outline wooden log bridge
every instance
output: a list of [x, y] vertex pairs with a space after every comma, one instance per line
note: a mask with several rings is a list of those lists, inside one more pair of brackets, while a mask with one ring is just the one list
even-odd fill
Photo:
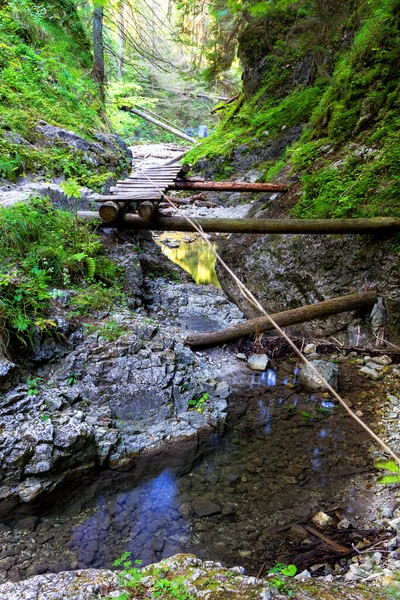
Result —
[[[366, 311], [372, 308], [377, 300], [376, 292], [370, 291], [367, 292], [344, 296], [294, 309], [289, 310], [271, 315], [275, 322], [281, 327], [285, 327], [294, 325], [317, 319], [324, 318], [345, 312], [357, 310], [362, 310]], [[184, 342], [187, 346], [194, 347], [207, 346], [229, 342], [241, 337], [273, 330], [274, 328], [268, 317], [258, 317], [220, 331], [197, 334], [187, 336]]]
[[[284, 192], [288, 189], [286, 185], [267, 183], [225, 182], [211, 182], [203, 181], [199, 178], [187, 178], [191, 165], [151, 165], [140, 168], [127, 179], [117, 182], [116, 186], [111, 188], [111, 194], [95, 200], [100, 203], [99, 213], [103, 223], [126, 229], [146, 229], [162, 231], [175, 231], [190, 232], [196, 230], [185, 218], [178, 216], [165, 216], [158, 210], [168, 190], [223, 191], [259, 192]], [[206, 232], [264, 234], [364, 234], [390, 233], [400, 231], [400, 220], [388, 217], [381, 218], [337, 219], [243, 219], [197, 218], [196, 223]], [[97, 213], [80, 213], [81, 217], [87, 219], [98, 219]], [[137, 213], [128, 212], [132, 207]]]
[[287, 186], [279, 184], [263, 183], [229, 182], [207, 182], [200, 178], [186, 178], [191, 168], [188, 164], [180, 165], [173, 165], [149, 166], [140, 168], [128, 178], [117, 182], [117, 185], [110, 189], [111, 195], [103, 196], [96, 201], [101, 203], [99, 211], [102, 220], [108, 223], [116, 221], [133, 203], [139, 216], [148, 222], [156, 215], [157, 209], [167, 190], [220, 191], [238, 191], [258, 193], [263, 192], [287, 192]]

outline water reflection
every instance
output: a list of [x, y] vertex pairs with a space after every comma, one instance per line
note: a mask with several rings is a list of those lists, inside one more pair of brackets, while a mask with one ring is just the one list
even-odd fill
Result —
[[[160, 246], [163, 253], [173, 262], [177, 264], [192, 275], [196, 283], [201, 284], [212, 284], [217, 287], [221, 287], [216, 274], [215, 267], [216, 259], [210, 247], [200, 238], [196, 239], [196, 234], [190, 234], [179, 232], [165, 232], [155, 240]], [[179, 244], [178, 248], [170, 248], [165, 243], [166, 239]]]
[[275, 371], [271, 369], [266, 370], [268, 371], [253, 373], [250, 383], [250, 390], [255, 386], [274, 387], [277, 383], [277, 376]]
[[175, 474], [172, 470], [166, 469], [158, 476], [134, 489], [120, 494], [112, 499], [107, 501], [103, 495], [98, 495], [95, 513], [71, 532], [71, 548], [76, 551], [78, 563], [95, 566], [104, 563], [105, 552], [110, 551], [114, 559], [119, 554], [114, 548], [108, 549], [107, 541], [111, 535], [114, 539], [119, 539], [122, 545], [121, 552], [128, 550], [131, 554], [133, 560], [140, 559], [144, 565], [156, 560], [155, 552], [162, 552], [163, 559], [171, 555], [177, 550], [173, 545], [168, 548], [167, 539], [170, 543], [177, 535], [181, 543], [187, 536], [187, 527], [185, 521], [176, 509], [175, 502], [177, 491], [177, 483]]

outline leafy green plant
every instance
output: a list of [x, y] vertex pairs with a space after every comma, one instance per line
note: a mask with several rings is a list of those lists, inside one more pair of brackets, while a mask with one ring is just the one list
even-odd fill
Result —
[[208, 393], [204, 393], [201, 397], [191, 399], [188, 403], [188, 408], [191, 410], [196, 410], [200, 413], [203, 413], [205, 404], [209, 399], [209, 395]]
[[77, 380], [77, 376], [75, 372], [72, 372], [69, 376], [67, 382], [69, 386], [72, 386], [76, 384]]
[[300, 413], [303, 420], [307, 421], [311, 421], [313, 419], [313, 415], [310, 413], [306, 411], [301, 411]]
[[375, 462], [375, 467], [379, 469], [388, 471], [392, 474], [388, 475], [383, 475], [378, 478], [377, 483], [384, 485], [400, 483], [400, 468], [398, 464], [393, 460], [380, 460]]
[[27, 394], [29, 396], [39, 395], [39, 387], [41, 382], [41, 378], [40, 377], [36, 377], [27, 380], [28, 389]]
[[47, 199], [33, 197], [29, 203], [19, 204], [2, 209], [0, 216], [0, 227], [2, 234], [0, 241], [0, 316], [2, 320], [1, 335], [4, 343], [8, 344], [13, 336], [25, 344], [32, 344], [35, 332], [44, 333], [54, 330], [56, 323], [47, 315], [52, 303], [58, 301], [54, 289], [66, 288], [74, 290], [75, 294], [69, 301], [69, 306], [79, 313], [103, 308], [122, 298], [118, 283], [121, 270], [106, 257], [98, 237], [84, 224], [71, 219], [70, 213], [55, 209]]
[[114, 562], [114, 567], [123, 567], [118, 573], [118, 584], [122, 589], [120, 594], [116, 600], [129, 600], [134, 597], [147, 598], [161, 598], [164, 600], [194, 600], [194, 597], [188, 592], [182, 577], [178, 577], [172, 578], [168, 577], [168, 568], [163, 569], [159, 568], [152, 569], [151, 575], [155, 578], [151, 591], [147, 583], [143, 584], [144, 574], [138, 567], [142, 564], [140, 560], [136, 560], [133, 564], [129, 558], [131, 554], [127, 552]]
[[126, 333], [126, 326], [111, 320], [111, 321], [100, 326], [96, 324], [85, 324], [85, 328], [88, 334], [97, 332], [100, 337], [104, 338], [107, 341], [116, 341], [120, 337]]
[[293, 590], [288, 589], [287, 584], [285, 580], [282, 576], [287, 577], [294, 577], [297, 572], [297, 567], [292, 564], [286, 565], [282, 563], [277, 563], [268, 573], [275, 576], [267, 581], [278, 590], [287, 593], [289, 599], [293, 594]]

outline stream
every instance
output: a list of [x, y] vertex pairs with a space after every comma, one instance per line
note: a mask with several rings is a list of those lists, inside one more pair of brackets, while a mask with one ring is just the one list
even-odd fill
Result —
[[[58, 492], [47, 506], [35, 512], [26, 508], [26, 514], [0, 525], [0, 542], [3, 560], [14, 569], [16, 579], [43, 573], [84, 568], [107, 568], [126, 551], [145, 565], [181, 552], [192, 553], [203, 559], [216, 560], [227, 566], [243, 565], [250, 575], [256, 575], [263, 565], [272, 566], [277, 562], [293, 562], [302, 569], [301, 544], [307, 541], [290, 536], [290, 523], [307, 523], [312, 515], [321, 510], [338, 509], [361, 529], [371, 525], [376, 501], [371, 484], [372, 466], [365, 459], [370, 443], [364, 434], [326, 394], [310, 394], [297, 386], [298, 364], [290, 358], [271, 363], [267, 371], [260, 373], [251, 372], [232, 350], [211, 349], [196, 354], [199, 360], [216, 352], [223, 352], [233, 365], [228, 417], [220, 433], [205, 437], [194, 457], [172, 446], [152, 458], [151, 470], [145, 460], [129, 472], [108, 470], [74, 488]], [[219, 285], [215, 272], [215, 261], [211, 249], [192, 235], [167, 233], [155, 238], [168, 257], [191, 273], [197, 283]], [[342, 393], [360, 394], [367, 383], [344, 366], [340, 384]]]
[[[220, 561], [226, 566], [243, 565], [250, 574], [256, 574], [264, 562], [272, 565], [280, 561], [296, 560], [297, 549], [293, 539], [273, 535], [273, 528], [308, 521], [311, 515], [324, 508], [339, 506], [342, 514], [361, 526], [367, 526], [373, 511], [373, 495], [366, 485], [371, 470], [365, 463], [368, 441], [340, 409], [322, 394], [302, 394], [296, 388], [296, 369], [291, 362], [284, 362], [279, 367], [259, 374], [249, 372], [241, 376], [239, 385], [230, 399], [230, 412], [225, 434], [213, 436], [194, 461], [174, 453], [160, 462], [159, 471], [137, 482], [134, 472], [120, 473], [108, 471], [101, 473], [97, 480], [54, 499], [53, 504], [39, 514], [24, 517], [11, 527], [3, 526], [0, 537], [3, 549], [26, 565], [26, 575], [80, 568], [96, 568], [111, 567], [114, 560], [127, 550], [145, 565], [181, 552], [193, 553], [202, 558]], [[363, 489], [362, 497], [355, 491]]]

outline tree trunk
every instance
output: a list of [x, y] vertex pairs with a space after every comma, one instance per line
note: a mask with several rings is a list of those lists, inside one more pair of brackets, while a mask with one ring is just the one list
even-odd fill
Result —
[[101, 102], [104, 104], [105, 100], [105, 67], [104, 52], [103, 29], [103, 7], [95, 4], [93, 16], [93, 45], [94, 61], [92, 75], [95, 81], [98, 83]]
[[120, 82], [123, 78], [123, 72], [125, 53], [125, 0], [120, 0], [118, 4], [118, 43], [119, 47], [118, 66], [118, 70], [117, 77]]
[[[271, 315], [276, 323], [281, 327], [285, 327], [301, 323], [312, 320], [323, 318], [344, 312], [360, 309], [372, 309], [377, 299], [376, 292], [370, 291], [341, 297]], [[241, 337], [273, 330], [274, 328], [268, 317], [258, 317], [219, 331], [201, 334], [194, 334], [187, 337], [184, 342], [186, 345], [195, 347], [226, 343]]]

